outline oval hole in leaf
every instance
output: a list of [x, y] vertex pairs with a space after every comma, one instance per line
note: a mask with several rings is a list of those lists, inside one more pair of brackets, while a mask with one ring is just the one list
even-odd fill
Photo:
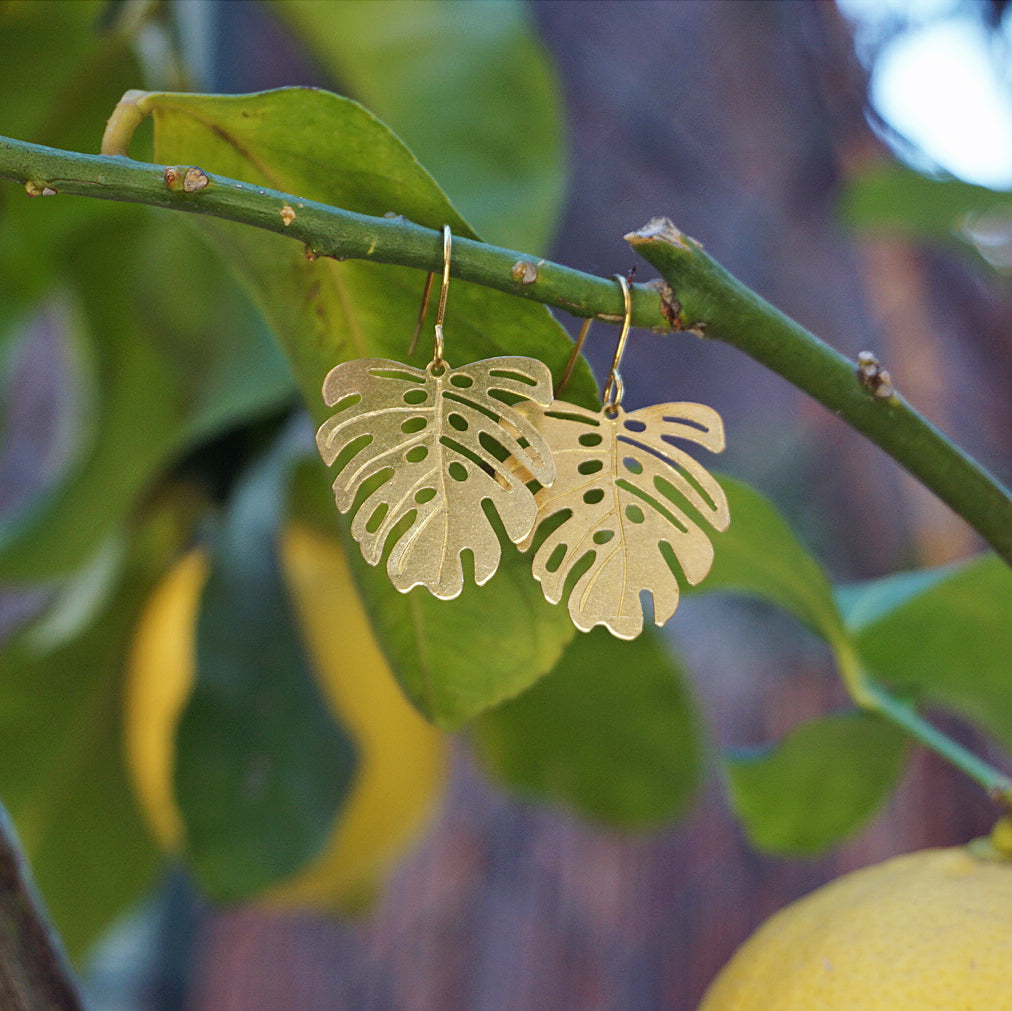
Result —
[[602, 501], [604, 497], [604, 490], [600, 488], [593, 488], [584, 493], [583, 497], [583, 501], [587, 504], [591, 505], [596, 504]]
[[599, 459], [592, 459], [581, 462], [578, 466], [577, 469], [580, 474], [587, 476], [598, 472], [603, 469], [604, 463]]
[[592, 539], [595, 544], [602, 545], [611, 541], [614, 536], [614, 531], [610, 530], [600, 530], [595, 532]]
[[448, 472], [451, 478], [459, 482], [463, 482], [467, 480], [468, 472], [465, 466], [458, 461], [452, 461], [448, 468]]
[[407, 434], [414, 434], [424, 429], [428, 423], [426, 418], [422, 416], [416, 416], [407, 420], [402, 424], [401, 429], [402, 433]]
[[422, 445], [413, 447], [405, 454], [405, 459], [411, 463], [418, 463], [424, 460], [427, 456], [429, 451], [427, 447]]
[[581, 435], [578, 438], [578, 442], [585, 447], [594, 447], [600, 445], [602, 441], [602, 436], [598, 433], [589, 432]]
[[436, 490], [432, 488], [423, 488], [415, 494], [414, 499], [417, 504], [424, 504], [427, 502], [432, 500], [436, 495]]
[[625, 513], [630, 522], [637, 524], [643, 523], [645, 518], [643, 511], [636, 504], [630, 504], [626, 506]]
[[410, 405], [417, 405], [425, 402], [428, 398], [427, 392], [423, 389], [413, 389], [406, 392], [403, 396], [403, 400]]
[[450, 426], [457, 431], [464, 432], [469, 428], [468, 422], [459, 414], [452, 413], [447, 417], [447, 421]]
[[641, 432], [645, 431], [647, 426], [643, 421], [636, 419], [627, 419], [624, 424], [624, 426], [627, 430], [635, 432]]
[[632, 457], [625, 457], [622, 462], [624, 467], [631, 473], [635, 475], [638, 475], [642, 473], [644, 469], [642, 463]]
[[450, 382], [452, 386], [465, 389], [471, 387], [473, 384], [473, 379], [467, 375], [461, 374], [456, 374], [451, 377]]

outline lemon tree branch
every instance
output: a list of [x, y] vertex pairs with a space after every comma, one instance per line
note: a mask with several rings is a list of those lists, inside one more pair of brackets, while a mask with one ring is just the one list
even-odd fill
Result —
[[[1012, 565], [1012, 493], [886, 385], [862, 382], [859, 367], [762, 299], [663, 218], [626, 237], [636, 251], [662, 273], [664, 285], [633, 285], [632, 325], [662, 331], [688, 330], [732, 344], [820, 402], [886, 451], [976, 529], [1004, 560]], [[441, 233], [398, 217], [367, 216], [208, 173], [195, 166], [157, 166], [118, 156], [85, 155], [0, 137], [0, 176], [21, 182], [31, 196], [70, 194], [137, 203], [227, 219], [293, 237], [317, 255], [403, 265], [434, 271], [442, 267]], [[453, 276], [567, 310], [574, 315], [620, 321], [623, 310], [622, 297], [614, 281], [461, 237], [454, 242]]]

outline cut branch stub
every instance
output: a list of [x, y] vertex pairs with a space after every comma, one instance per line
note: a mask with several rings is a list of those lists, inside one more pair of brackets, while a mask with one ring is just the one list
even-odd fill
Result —
[[[575, 625], [584, 632], [601, 623], [619, 638], [633, 639], [643, 630], [641, 591], [650, 591], [656, 624], [661, 625], [675, 612], [679, 598], [678, 572], [692, 586], [703, 580], [712, 565], [713, 549], [708, 534], [690, 514], [695, 514], [719, 532], [731, 522], [724, 490], [706, 469], [675, 444], [677, 440], [690, 441], [716, 453], [724, 448], [723, 422], [715, 410], [701, 404], [679, 403], [656, 405], [629, 413], [621, 410], [593, 412], [556, 400], [535, 422], [552, 448], [558, 473], [554, 486], [542, 488], [536, 495], [539, 527], [547, 522], [550, 530], [535, 552], [532, 569], [550, 603], [558, 603], [569, 589], [568, 610]], [[524, 550], [536, 540], [533, 532], [521, 546]]]
[[526, 474], [549, 486], [555, 473], [551, 451], [534, 425], [514, 406], [531, 400], [543, 408], [551, 402], [552, 375], [542, 362], [522, 357], [499, 357], [452, 369], [446, 362], [431, 363], [425, 370], [383, 359], [356, 360], [337, 365], [326, 377], [323, 393], [326, 404], [337, 409], [317, 432], [317, 445], [326, 464], [338, 464], [333, 489], [338, 510], [354, 513], [351, 530], [368, 564], [377, 564], [389, 549], [386, 568], [393, 585], [403, 593], [420, 584], [441, 600], [457, 597], [463, 586], [462, 551], [471, 551], [475, 582], [481, 586], [496, 572], [502, 552], [499, 536], [485, 505], [490, 503], [510, 540], [519, 543], [534, 529], [538, 508], [521, 472], [511, 461], [519, 460]]

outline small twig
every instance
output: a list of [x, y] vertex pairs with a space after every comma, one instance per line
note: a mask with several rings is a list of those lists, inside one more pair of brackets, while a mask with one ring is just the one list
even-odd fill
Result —
[[72, 975], [57, 938], [49, 924], [40, 900], [31, 882], [25, 860], [6, 812], [0, 806], [0, 1007], [5, 1011], [83, 1011], [84, 1006], [77, 992]]

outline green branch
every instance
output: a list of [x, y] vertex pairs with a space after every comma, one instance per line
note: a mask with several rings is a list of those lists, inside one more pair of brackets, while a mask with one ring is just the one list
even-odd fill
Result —
[[888, 375], [874, 364], [862, 369], [775, 308], [733, 276], [703, 250], [699, 243], [681, 233], [668, 219], [657, 219], [626, 237], [632, 247], [660, 272], [670, 287], [671, 312], [678, 327], [733, 345], [805, 392], [882, 448], [976, 529], [1005, 561], [1012, 564], [1012, 493], [895, 392]]
[[[660, 331], [688, 330], [732, 344], [819, 401], [886, 451], [967, 521], [1008, 562], [1012, 565], [1012, 493], [872, 374], [861, 381], [856, 366], [747, 288], [666, 220], [660, 219], [626, 237], [632, 247], [661, 272], [666, 285], [633, 285], [632, 325]], [[83, 155], [0, 137], [0, 176], [20, 181], [34, 195], [67, 194], [138, 203], [227, 219], [293, 237], [320, 255], [403, 265], [434, 271], [442, 268], [441, 234], [400, 218], [381, 218], [362, 215], [182, 166], [167, 168], [118, 157]], [[576, 315], [620, 321], [623, 309], [621, 294], [613, 281], [461, 237], [454, 242], [453, 276], [560, 308]]]

